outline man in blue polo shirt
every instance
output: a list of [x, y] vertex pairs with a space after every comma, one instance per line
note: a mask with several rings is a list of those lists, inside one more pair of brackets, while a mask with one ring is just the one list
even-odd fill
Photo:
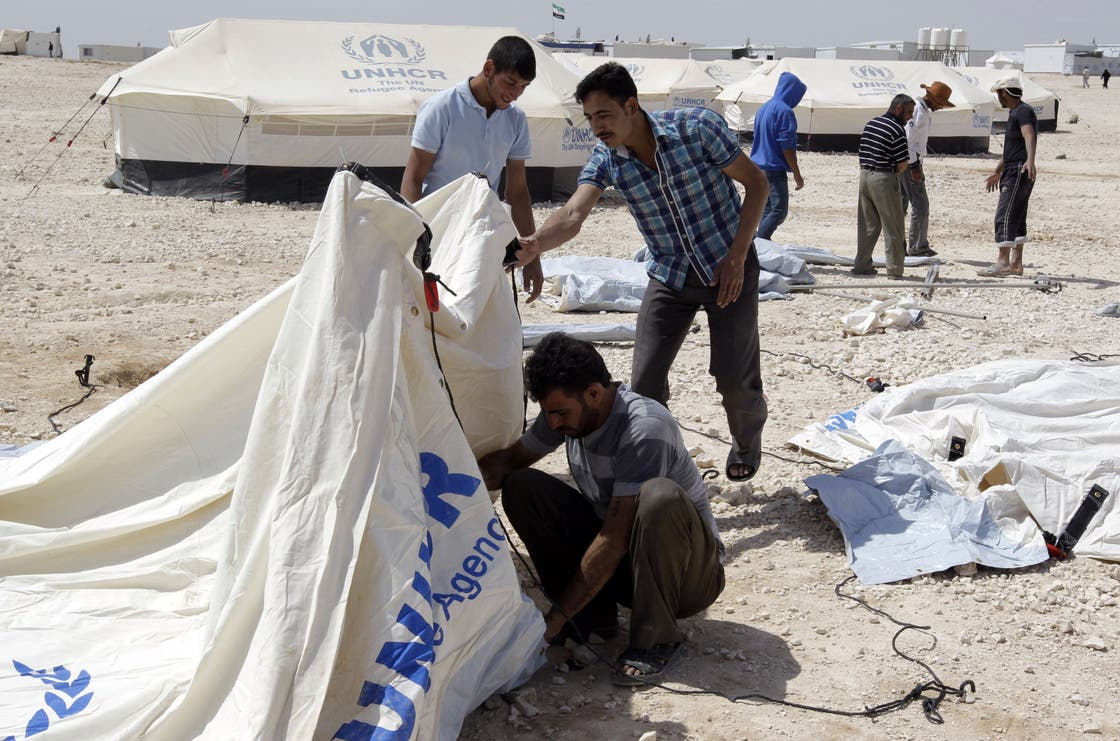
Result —
[[[738, 141], [719, 115], [705, 108], [685, 108], [647, 113], [638, 104], [636, 86], [626, 69], [615, 63], [606, 63], [581, 80], [575, 94], [594, 133], [600, 140], [582, 171], [576, 193], [530, 237], [521, 239], [520, 264], [575, 237], [604, 190], [613, 185], [626, 201], [646, 242], [648, 282], [638, 316], [631, 385], [634, 391], [666, 405], [669, 398], [668, 372], [699, 309], [706, 311], [711, 336], [710, 369], [722, 398], [733, 443], [725, 469], [729, 480], [747, 480], [757, 472], [761, 456], [761, 433], [767, 414], [762, 391], [757, 320], [759, 263], [752, 241], [770, 190], [765, 175], [741, 152]], [[745, 186], [746, 198], [741, 201], [734, 183]]]
[[[503, 168], [506, 172], [506, 197], [514, 224], [521, 236], [531, 234], [535, 229], [524, 163], [531, 157], [530, 137], [525, 113], [513, 105], [536, 75], [534, 52], [528, 42], [516, 35], [499, 38], [492, 47], [480, 73], [429, 98], [419, 109], [414, 127], [411, 150], [402, 181], [401, 195], [413, 202], [469, 173], [484, 173], [492, 189], [497, 191]], [[529, 303], [539, 296], [543, 283], [541, 264], [537, 261], [523, 268], [524, 287], [530, 292]]]

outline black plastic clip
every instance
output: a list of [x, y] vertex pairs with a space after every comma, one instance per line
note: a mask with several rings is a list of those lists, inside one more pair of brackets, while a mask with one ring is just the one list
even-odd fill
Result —
[[966, 441], [964, 438], [953, 436], [951, 439], [948, 455], [947, 457], [949, 461], [954, 461], [964, 456]]
[[866, 383], [870, 390], [877, 393], [886, 390], [884, 389], [891, 385], [883, 382], [879, 377], [870, 377], [866, 379]]

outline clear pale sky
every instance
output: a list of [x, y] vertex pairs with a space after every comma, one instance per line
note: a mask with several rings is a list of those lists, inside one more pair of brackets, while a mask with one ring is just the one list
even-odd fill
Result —
[[[724, 0], [556, 0], [566, 11], [566, 20], [554, 22], [558, 38], [573, 38], [578, 27], [585, 40], [639, 39], [648, 35], [711, 45], [741, 45], [746, 40], [792, 46], [834, 46], [870, 40], [916, 40], [919, 26], [965, 28], [971, 48], [1020, 51], [1024, 43], [1046, 43], [1062, 38], [1075, 43], [1120, 43], [1120, 0], [1039, 3], [948, 0], [921, 4], [889, 0], [803, 0], [799, 2], [751, 2]], [[162, 0], [5, 0], [0, 6], [0, 27], [47, 32], [61, 25], [65, 55], [74, 58], [78, 43], [106, 43], [163, 47], [167, 44], [167, 30], [198, 25], [216, 17], [513, 26], [532, 36], [552, 30], [551, 0], [403, 0], [389, 1], [320, 0], [316, 2], [284, 0], [188, 0], [179, 3]]]

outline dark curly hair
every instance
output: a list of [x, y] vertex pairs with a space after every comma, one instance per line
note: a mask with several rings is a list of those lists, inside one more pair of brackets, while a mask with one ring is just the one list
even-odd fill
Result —
[[630, 97], [637, 98], [638, 94], [637, 87], [627, 69], [615, 62], [608, 62], [598, 67], [587, 75], [578, 83], [575, 93], [575, 98], [577, 102], [582, 104], [587, 96], [594, 92], [602, 92], [623, 107]]
[[579, 394], [596, 381], [605, 386], [611, 383], [611, 376], [603, 359], [591, 343], [576, 339], [562, 332], [553, 332], [546, 335], [536, 347], [525, 365], [526, 384], [530, 397], [535, 401], [539, 401], [555, 389], [559, 389], [569, 395]]

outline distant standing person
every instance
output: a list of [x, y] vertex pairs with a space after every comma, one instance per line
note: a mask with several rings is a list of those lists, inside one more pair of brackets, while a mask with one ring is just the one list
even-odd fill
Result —
[[783, 72], [779, 77], [773, 97], [759, 108], [755, 116], [753, 138], [750, 158], [765, 174], [770, 186], [770, 194], [762, 215], [756, 237], [770, 239], [778, 226], [782, 224], [788, 215], [789, 205], [788, 172], [792, 172], [796, 190], [800, 190], [804, 185], [797, 158], [797, 122], [793, 109], [799, 104], [807, 89], [805, 84], [791, 72]]
[[[503, 168], [506, 174], [505, 200], [510, 204], [512, 220], [519, 234], [526, 237], [535, 230], [525, 164], [531, 155], [530, 137], [525, 113], [513, 105], [536, 76], [535, 55], [528, 42], [517, 36], [506, 36], [497, 40], [491, 48], [480, 73], [429, 98], [418, 110], [412, 140], [412, 146], [401, 185], [401, 195], [413, 202], [469, 173], [484, 173], [491, 188], [497, 191]], [[539, 297], [544, 282], [541, 266], [539, 260], [523, 266], [524, 288], [530, 292], [528, 303]]]
[[1110, 70], [1106, 69], [1101, 73], [1102, 87], [1106, 89], [1108, 88], [1108, 83], [1111, 76]]
[[995, 235], [998, 251], [997, 261], [992, 265], [977, 272], [980, 276], [999, 277], [1010, 275], [1023, 275], [1022, 254], [1026, 240], [1026, 220], [1028, 205], [1036, 176], [1035, 159], [1037, 136], [1037, 117], [1032, 107], [1022, 103], [1021, 81], [1014, 77], [1001, 79], [990, 89], [997, 94], [1001, 105], [1009, 110], [1003, 146], [1003, 155], [994, 173], [986, 179], [988, 193], [998, 188], [1000, 193], [995, 218]]
[[910, 213], [909, 227], [908, 254], [914, 256], [934, 256], [938, 253], [930, 247], [928, 239], [929, 219], [929, 204], [922, 158], [927, 154], [929, 129], [933, 112], [945, 108], [956, 107], [949, 100], [953, 90], [943, 82], [936, 81], [928, 86], [923, 83], [920, 87], [927, 92], [915, 105], [913, 115], [906, 127], [909, 159], [907, 169], [901, 176], [904, 214], [908, 205]]
[[1087, 66], [1083, 68], [1081, 73], [1083, 85], [1083, 88], [1090, 88], [1089, 81], [1090, 72]]
[[868, 276], [877, 274], [872, 261], [874, 248], [881, 233], [884, 237], [887, 274], [891, 277], [902, 277], [904, 270], [904, 219], [899, 174], [906, 170], [909, 156], [906, 133], [904, 127], [913, 115], [915, 102], [909, 95], [900, 94], [893, 97], [888, 111], [866, 123], [860, 140], [859, 151], [860, 172], [857, 223], [857, 250], [852, 275]]

